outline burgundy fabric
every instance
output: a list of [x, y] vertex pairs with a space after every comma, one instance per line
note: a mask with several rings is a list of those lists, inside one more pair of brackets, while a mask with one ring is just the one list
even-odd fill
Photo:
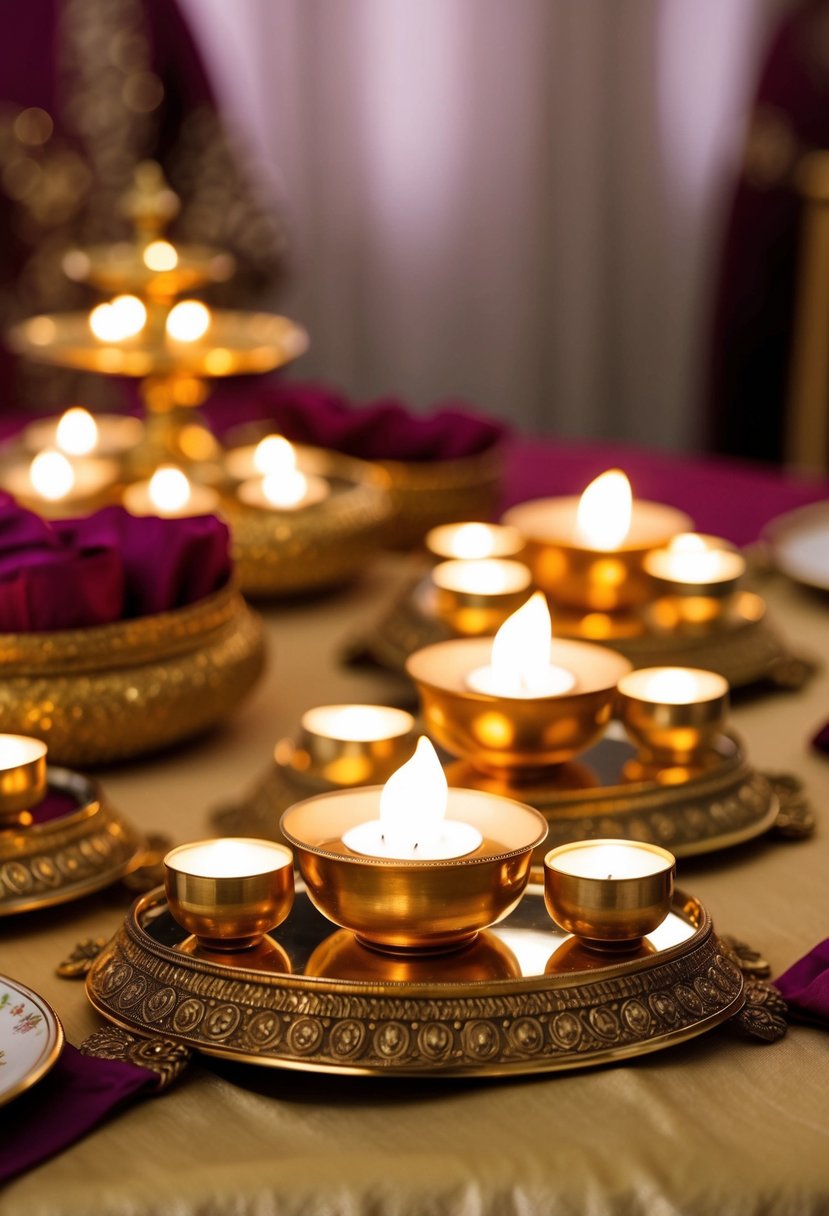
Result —
[[[829, 61], [824, 50], [829, 32], [829, 0], [800, 0], [785, 13], [774, 33], [760, 73], [749, 140], [748, 168], [736, 185], [725, 234], [713, 317], [709, 385], [709, 427], [711, 444], [716, 451], [756, 459], [781, 459], [803, 207], [795, 182], [797, 161], [809, 149], [829, 147]], [[764, 172], [763, 160], [780, 156], [779, 173]], [[759, 144], [761, 138], [767, 151], [764, 157]]]
[[688, 512], [698, 530], [721, 536], [740, 546], [755, 541], [772, 518], [800, 506], [829, 498], [829, 480], [797, 480], [768, 466], [718, 458], [681, 456], [609, 444], [564, 444], [521, 438], [508, 446], [505, 507], [531, 498], [580, 493], [595, 476], [609, 468], [620, 467], [629, 475], [635, 496], [669, 504]]
[[805, 1020], [829, 1030], [829, 937], [816, 946], [775, 981], [775, 986], [787, 1002], [792, 1013]]
[[815, 749], [829, 755], [829, 721], [827, 721], [813, 737], [812, 744]]
[[346, 396], [330, 388], [278, 380], [266, 381], [255, 380], [222, 387], [206, 408], [207, 415], [220, 438], [242, 423], [266, 422], [291, 441], [327, 448], [368, 460], [434, 461], [461, 458], [486, 451], [506, 435], [505, 425], [475, 413], [461, 402], [444, 402], [425, 415], [413, 414], [397, 399], [383, 399], [368, 405], [354, 405]]
[[0, 493], [0, 632], [37, 632], [93, 626], [174, 609], [198, 601], [224, 585], [230, 576], [229, 535], [226, 525], [211, 515], [174, 520], [132, 516], [121, 507], [108, 507], [83, 519], [49, 522], [17, 505], [11, 497]]
[[132, 1099], [157, 1088], [158, 1076], [151, 1071], [125, 1061], [99, 1059], [83, 1055], [67, 1043], [59, 1060], [46, 1076], [31, 1089], [5, 1107], [0, 1115], [0, 1182], [5, 1182], [53, 1156], [85, 1136], [109, 1115]]
[[41, 802], [30, 811], [35, 825], [43, 824], [65, 816], [74, 813], [80, 805], [78, 799], [69, 794], [57, 789], [49, 788]]

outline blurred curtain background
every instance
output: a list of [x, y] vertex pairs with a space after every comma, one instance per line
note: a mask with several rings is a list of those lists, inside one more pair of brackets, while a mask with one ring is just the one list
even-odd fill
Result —
[[313, 345], [296, 374], [332, 381], [361, 400], [393, 392], [420, 406], [458, 395], [535, 433], [628, 440], [673, 449], [693, 448], [702, 430], [705, 345], [724, 206], [734, 178], [759, 58], [772, 22], [787, 0], [324, 0], [181, 0], [231, 119], [257, 158], [288, 224], [292, 278], [280, 306], [309, 326]]

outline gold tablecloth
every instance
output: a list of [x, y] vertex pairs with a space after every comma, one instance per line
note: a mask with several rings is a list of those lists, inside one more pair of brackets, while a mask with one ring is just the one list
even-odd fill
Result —
[[[318, 1076], [200, 1061], [168, 1094], [131, 1107], [72, 1148], [7, 1186], [0, 1196], [2, 1216], [183, 1216], [356, 1213], [490, 1214], [494, 1216], [713, 1213], [803, 1216], [829, 1212], [829, 1035], [797, 1025], [775, 1046], [744, 1041], [722, 1028], [685, 1045], [617, 1066], [585, 1072], [498, 1082], [418, 1082]], [[109, 796], [135, 823], [185, 839], [206, 833], [207, 812], [223, 799], [232, 799], [266, 769], [274, 740], [293, 731], [301, 711], [315, 704], [358, 699], [381, 701], [400, 687], [392, 676], [344, 670], [334, 662], [338, 645], [376, 610], [396, 567], [390, 558], [351, 589], [329, 599], [269, 611], [270, 665], [262, 685], [224, 730], [178, 753], [102, 774]], [[816, 837], [796, 844], [764, 841], [679, 867], [681, 884], [707, 903], [717, 927], [760, 948], [777, 974], [829, 933], [829, 761], [809, 751], [806, 739], [829, 714], [829, 669], [796, 694], [776, 693], [739, 701], [732, 718], [756, 765], [800, 774], [820, 815]], [[54, 978], [54, 966], [80, 938], [114, 931], [127, 905], [123, 892], [113, 891], [82, 903], [0, 923], [0, 967], [51, 1000], [76, 1045], [100, 1023], [85, 1001], [82, 985]], [[780, 579], [767, 588], [773, 616], [792, 643], [829, 656], [828, 602]], [[0, 1124], [14, 1117], [13, 1104], [0, 1113]]]

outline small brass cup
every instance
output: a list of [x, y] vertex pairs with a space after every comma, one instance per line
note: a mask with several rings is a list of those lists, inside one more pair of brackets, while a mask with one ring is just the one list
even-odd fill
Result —
[[[714, 672], [692, 668], [643, 668], [623, 676], [618, 685], [618, 712], [627, 733], [637, 746], [639, 763], [648, 768], [669, 770], [674, 767], [695, 768], [703, 764], [706, 752], [724, 727], [729, 703], [729, 686], [725, 678]], [[673, 680], [677, 693], [671, 693], [670, 685]]]
[[[643, 939], [663, 922], [670, 910], [675, 874], [675, 860], [672, 854], [658, 846], [641, 842], [606, 840], [572, 842], [551, 850], [544, 858], [544, 885], [545, 905], [552, 920], [563, 930], [574, 935], [593, 949], [632, 951], [640, 947]], [[609, 856], [608, 849], [618, 852], [613, 875], [602, 875], [601, 863]], [[624, 877], [626, 859], [633, 876]]]
[[242, 838], [227, 838], [220, 840], [200, 841], [174, 848], [164, 859], [164, 883], [170, 910], [175, 920], [197, 938], [200, 945], [212, 951], [239, 951], [258, 945], [267, 933], [285, 920], [292, 906], [294, 895], [293, 857], [290, 849], [275, 842]]
[[450, 789], [446, 817], [472, 824], [482, 834], [484, 845], [467, 856], [435, 861], [385, 859], [353, 853], [342, 842], [343, 834], [358, 824], [378, 818], [382, 786], [326, 793], [295, 804], [282, 815], [280, 829], [294, 849], [310, 900], [332, 923], [352, 931], [362, 942], [382, 951], [424, 953], [450, 951], [473, 939], [477, 932], [503, 919], [518, 903], [529, 879], [532, 852], [547, 836], [547, 823], [537, 811], [511, 799], [469, 790]]
[[643, 566], [647, 553], [656, 546], [665, 546], [676, 533], [688, 530], [692, 522], [683, 512], [662, 504], [637, 499], [628, 539], [612, 550], [595, 549], [577, 539], [575, 528], [579, 496], [568, 496], [530, 501], [513, 507], [503, 517], [504, 523], [516, 527], [526, 539], [525, 559], [532, 572], [536, 585], [547, 594], [552, 603], [583, 612], [611, 613], [640, 608], [652, 598], [653, 588]]
[[414, 753], [416, 742], [415, 720], [407, 711], [385, 706], [361, 705], [327, 705], [313, 708], [303, 713], [298, 743], [291, 753], [291, 767], [329, 785], [343, 788], [383, 782]]
[[465, 680], [472, 671], [490, 664], [491, 642], [487, 639], [456, 639], [427, 646], [410, 656], [405, 668], [419, 690], [427, 732], [451, 754], [468, 761], [474, 768], [518, 782], [532, 781], [551, 767], [569, 760], [598, 740], [611, 718], [617, 681], [632, 668], [628, 660], [608, 648], [582, 642], [553, 640], [550, 661], [576, 674], [575, 689], [560, 695], [523, 699], [505, 697], [470, 691]]
[[493, 635], [509, 616], [527, 600], [532, 581], [529, 569], [521, 563], [511, 560], [488, 558], [482, 561], [452, 560], [442, 562], [433, 569], [431, 577], [435, 614], [458, 635], [468, 637]]
[[31, 822], [30, 810], [42, 801], [47, 789], [46, 744], [38, 739], [12, 734], [0, 734], [0, 828], [26, 825]]
[[727, 542], [711, 535], [691, 534], [699, 548], [689, 551], [674, 547], [686, 537], [679, 535], [669, 547], [652, 550], [644, 559], [643, 568], [651, 578], [656, 600], [652, 608], [653, 623], [659, 630], [686, 633], [704, 632], [717, 625], [730, 609], [746, 568], [745, 559]]

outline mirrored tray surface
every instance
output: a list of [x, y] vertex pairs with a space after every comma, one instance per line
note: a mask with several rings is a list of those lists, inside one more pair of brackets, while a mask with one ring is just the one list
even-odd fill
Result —
[[649, 1052], [694, 1037], [739, 1012], [744, 1000], [743, 975], [714, 934], [709, 916], [697, 900], [677, 891], [669, 919], [633, 955], [595, 954], [555, 928], [545, 911], [541, 889], [531, 886], [517, 910], [462, 951], [438, 956], [410, 958], [378, 953], [360, 945], [350, 933], [332, 928], [299, 890], [292, 913], [276, 934], [252, 951], [229, 956], [202, 952], [171, 917], [161, 888], [137, 901], [118, 934], [95, 962], [86, 980], [89, 1000], [105, 1017], [128, 1030], [171, 1037], [209, 1054], [277, 1067], [382, 1075], [446, 1075], [519, 1073], [578, 1068]]

